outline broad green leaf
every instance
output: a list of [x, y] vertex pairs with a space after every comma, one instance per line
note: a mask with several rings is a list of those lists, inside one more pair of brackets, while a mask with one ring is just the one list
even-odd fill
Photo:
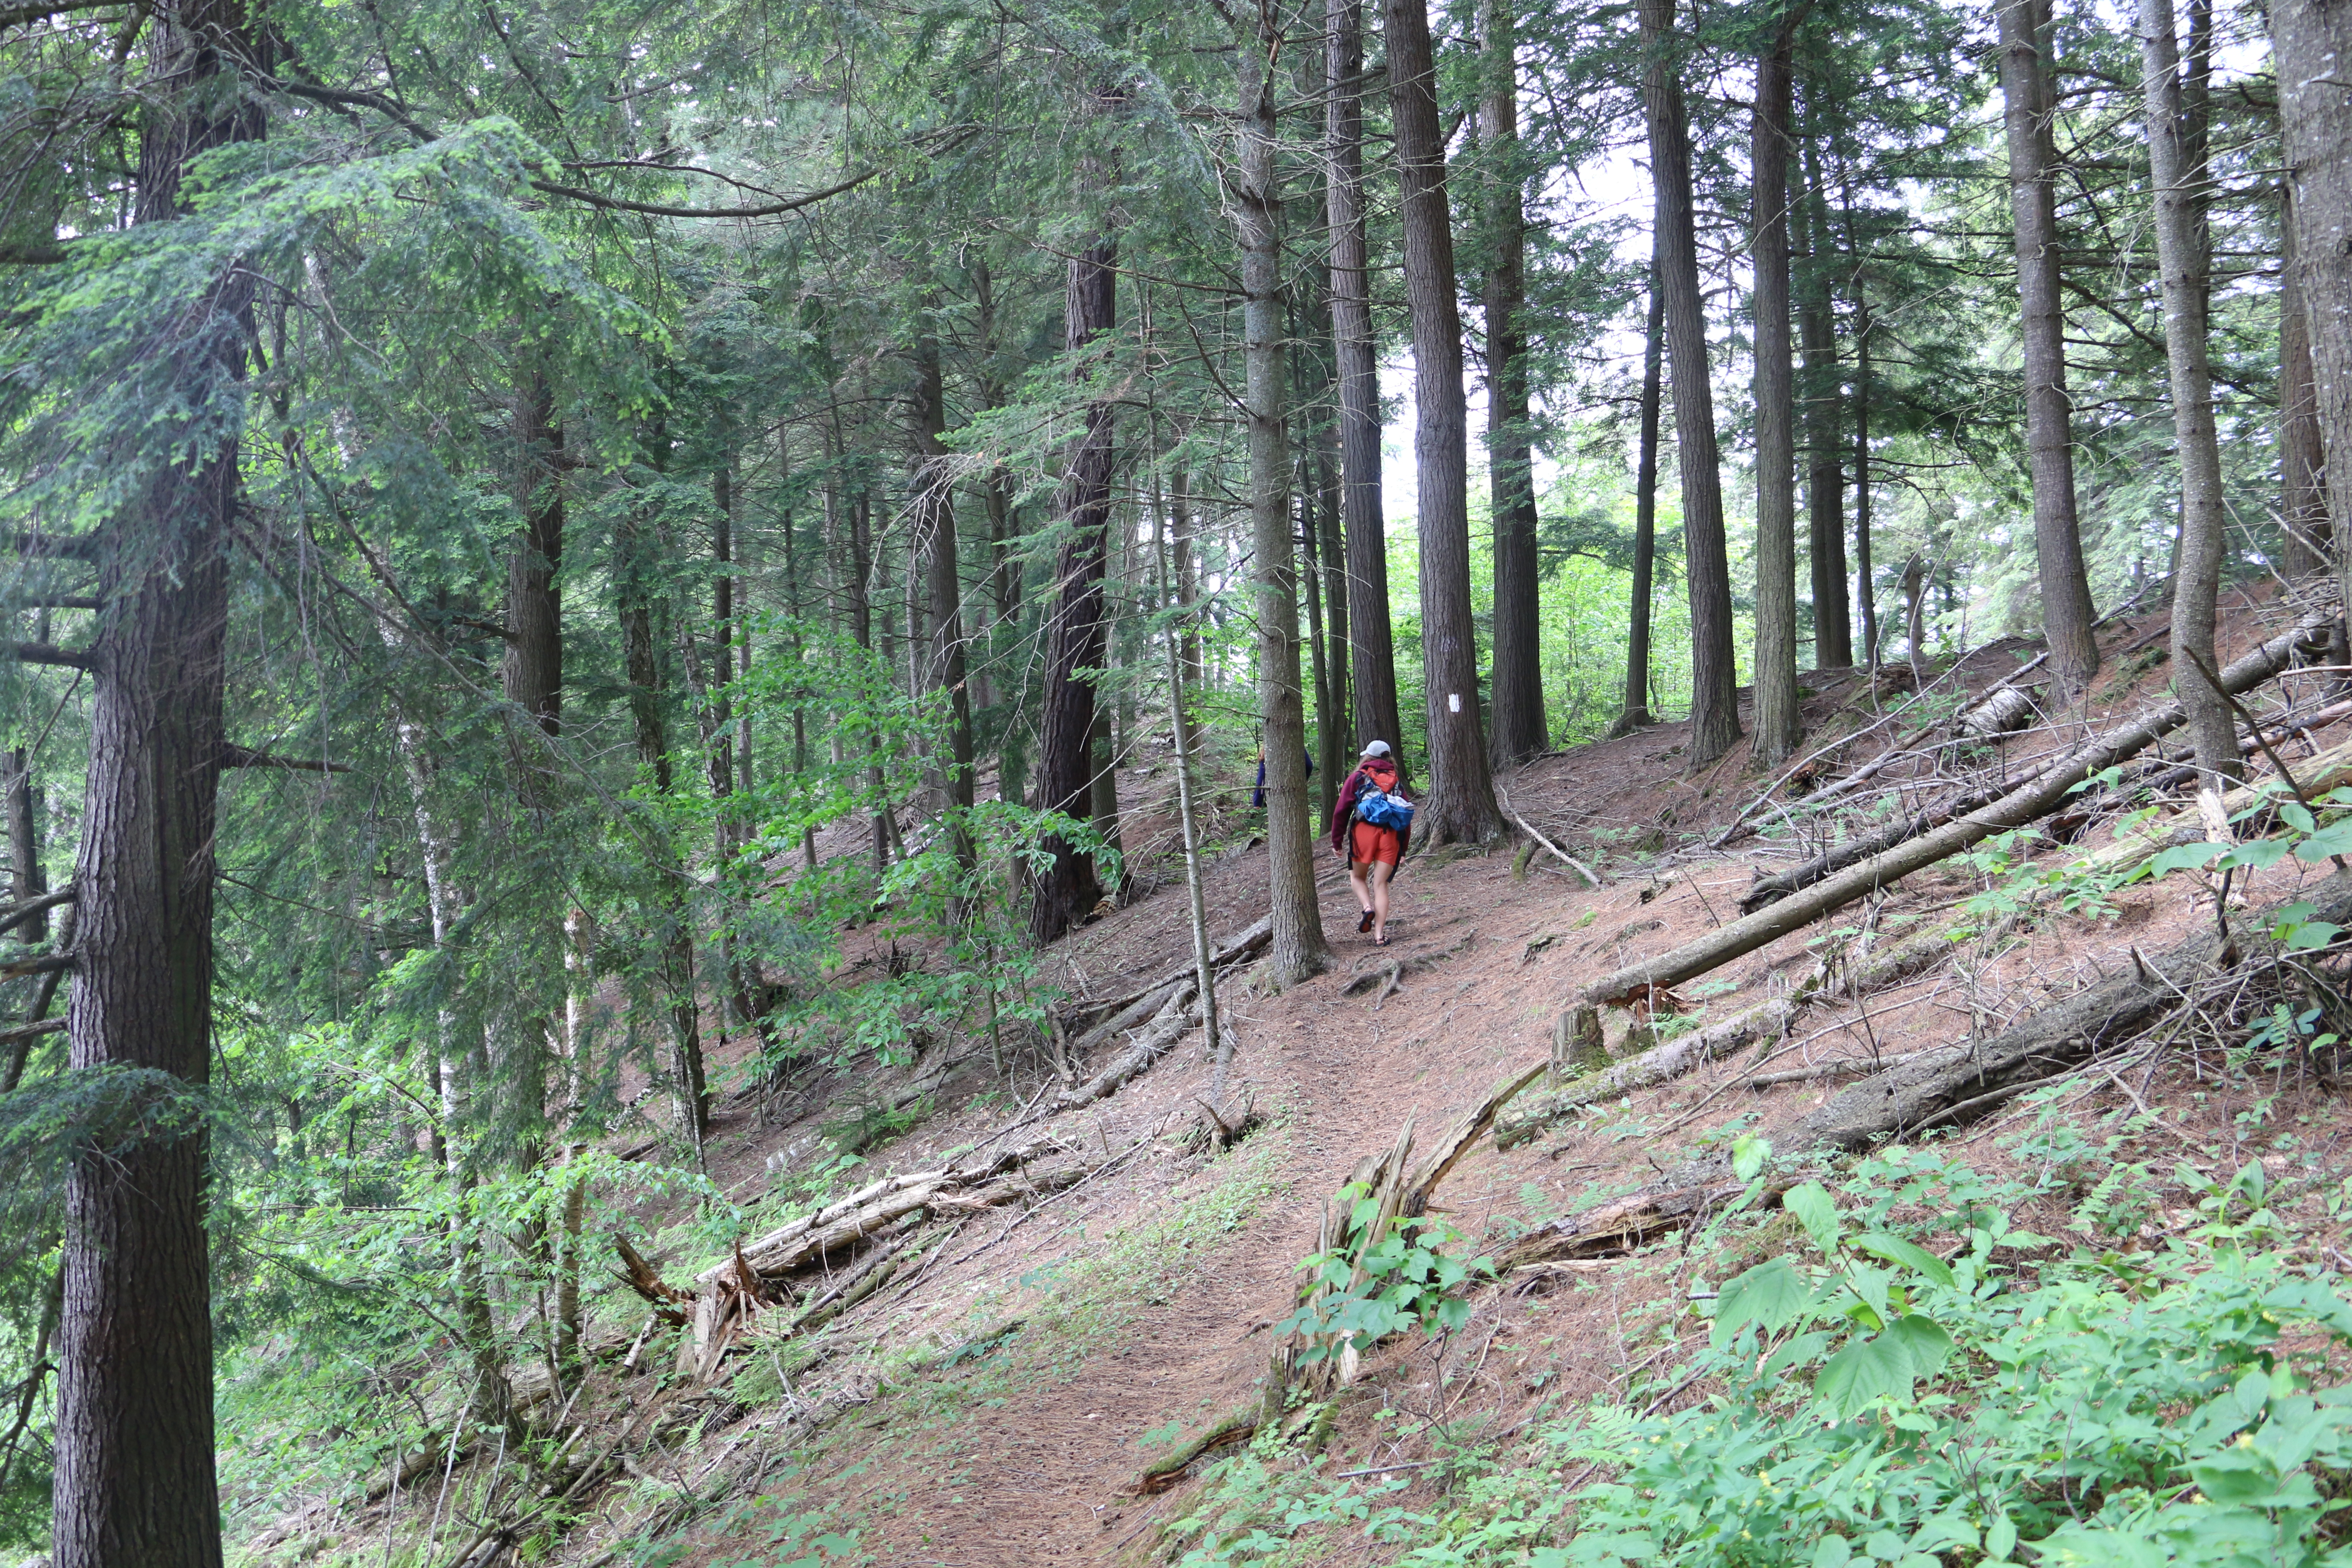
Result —
[[2167, 848], [2157, 853], [2149, 863], [2152, 874], [2160, 877], [2173, 870], [2203, 866], [2226, 849], [2228, 846], [2202, 841]]
[[2314, 921], [2294, 923], [2284, 930], [2284, 945], [2288, 952], [2310, 951], [2326, 946], [2343, 932], [2344, 928], [2332, 922]]
[[1914, 1243], [1885, 1233], [1870, 1233], [1855, 1238], [1853, 1246], [1888, 1262], [1909, 1267], [1942, 1286], [1949, 1288], [1953, 1283], [1952, 1272], [1944, 1262]]
[[1895, 1342], [1910, 1359], [1915, 1379], [1933, 1379], [1941, 1370], [1955, 1346], [1950, 1335], [1937, 1321], [1916, 1311], [1898, 1319], [1883, 1337]]
[[2295, 856], [2306, 861], [2321, 860], [2336, 854], [2352, 853], [2352, 819], [2347, 819], [2323, 827], [2295, 847]]
[[[2284, 839], [2255, 839], [2238, 845], [2218, 864], [2224, 868], [2266, 869], [2275, 865], [2289, 854], [2290, 845]], [[2315, 838], [2294, 847], [2294, 853], [2305, 859], [2324, 858], [2328, 851], [2324, 849], [2314, 852], [2311, 847], [2319, 841]], [[2352, 839], [2347, 839], [2345, 847], [2352, 847]]]
[[1797, 1216], [1817, 1246], [1825, 1255], [1834, 1254], [1842, 1224], [1833, 1198], [1818, 1183], [1807, 1182], [1790, 1189], [1782, 1198], [1784, 1208]]
[[1828, 1346], [1834, 1335], [1826, 1331], [1815, 1331], [1791, 1338], [1766, 1361], [1760, 1370], [1760, 1376], [1770, 1378], [1810, 1361]]
[[1853, 1416], [1880, 1397], [1908, 1394], [1913, 1362], [1906, 1351], [1883, 1334], [1851, 1343], [1826, 1363], [1815, 1378], [1814, 1394], [1842, 1416]]
[[1735, 1175], [1742, 1182], [1752, 1181], [1762, 1171], [1770, 1155], [1771, 1146], [1768, 1139], [1752, 1134], [1740, 1136], [1734, 1143], [1732, 1162]]
[[1748, 1270], [1723, 1285], [1718, 1296], [1713, 1337], [1716, 1345], [1726, 1345], [1741, 1327], [1753, 1321], [1767, 1334], [1776, 1332], [1794, 1321], [1813, 1295], [1811, 1285], [1786, 1258], [1774, 1258]]

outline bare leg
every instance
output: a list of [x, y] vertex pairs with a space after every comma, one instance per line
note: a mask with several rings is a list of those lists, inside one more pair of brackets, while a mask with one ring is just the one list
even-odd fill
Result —
[[1375, 897], [1368, 883], [1368, 875], [1372, 869], [1371, 863], [1350, 861], [1349, 868], [1349, 880], [1360, 909], [1365, 912], [1373, 912], [1375, 909]]
[[1373, 937], [1376, 943], [1385, 941], [1385, 928], [1389, 915], [1390, 897], [1389, 885], [1394, 868], [1386, 862], [1376, 862], [1370, 868], [1370, 905], [1375, 920]]

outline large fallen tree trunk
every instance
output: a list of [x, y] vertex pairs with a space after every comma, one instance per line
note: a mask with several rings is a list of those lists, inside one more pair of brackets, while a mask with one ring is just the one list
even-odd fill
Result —
[[[1501, 1111], [1495, 1121], [1497, 1147], [1508, 1148], [1529, 1139], [1580, 1107], [1613, 1099], [1664, 1083], [1760, 1041], [1780, 1037], [1808, 1010], [1892, 987], [1934, 966], [1953, 952], [1956, 933], [1939, 927], [1872, 951], [1833, 969], [1824, 963], [1797, 987], [1688, 1034], [1664, 1042], [1591, 1075], [1515, 1104]], [[1572, 1034], [1580, 1028], [1576, 1015], [1593, 1011], [1589, 1003], [1570, 1011], [1563, 1025]]]
[[1841, 1092], [1804, 1119], [1788, 1142], [1792, 1147], [1831, 1145], [1852, 1149], [1885, 1136], [1964, 1118], [1968, 1110], [1988, 1109], [2003, 1098], [2142, 1032], [2152, 1021], [2186, 1004], [2192, 988], [2229, 967], [2275, 964], [2282, 950], [2266, 933], [2277, 924], [2287, 901], [2314, 906], [2306, 919], [2352, 926], [2352, 872], [2338, 872], [2287, 900], [2234, 921], [2228, 943], [2218, 931], [2207, 930], [2159, 955], [2135, 954], [2133, 967], [2036, 1013], [1990, 1039], [1919, 1053], [1891, 1070]]
[[[1816, 885], [1668, 952], [1620, 969], [1584, 988], [1583, 998], [1595, 1005], [1611, 1005], [1696, 977], [2002, 831], [2023, 826], [2057, 808], [2084, 780], [2136, 753], [2184, 721], [2179, 705], [2166, 703], [2070, 753], [2065, 761], [1990, 805], [1829, 877]], [[2233, 694], [2248, 690], [2284, 669], [2297, 651], [2323, 637], [2332, 615], [2314, 612], [2229, 667], [2221, 684]]]
[[[2186, 721], [2182, 706], [2175, 700], [2146, 711], [2122, 726], [2069, 752], [2021, 784], [1988, 786], [1966, 793], [1938, 807], [1895, 823], [1876, 833], [1832, 848], [1802, 865], [1758, 881], [1740, 900], [1741, 909], [1751, 914], [1849, 868], [1884, 858], [1913, 839], [1926, 841], [1937, 829], [1983, 820], [1990, 824], [1933, 858], [2054, 810], [2083, 780], [2137, 752]], [[2233, 695], [2255, 688], [2286, 668], [2300, 648], [2323, 642], [2331, 616], [2315, 613], [2301, 618], [2290, 630], [2259, 646], [2222, 672], [2222, 685]]]
[[[1071, 1047], [1073, 1055], [1084, 1055], [1119, 1030], [1132, 1028], [1153, 1016], [1180, 984], [1199, 983], [1194, 962], [1189, 960], [1142, 987], [1117, 996], [1061, 1005], [1055, 1012], [1064, 1030], [1081, 1029]], [[1212, 967], [1220, 971], [1256, 956], [1271, 943], [1271, 916], [1257, 921], [1212, 954]]]
[[[1740, 1197], [1748, 1190], [1746, 1182], [1706, 1182], [1618, 1200], [1591, 1210], [1541, 1226], [1517, 1237], [1497, 1255], [1495, 1267], [1499, 1274], [1539, 1263], [1622, 1255], [1667, 1232], [1686, 1229]], [[1776, 1206], [1787, 1183], [1768, 1184], [1759, 1195], [1761, 1206]]]

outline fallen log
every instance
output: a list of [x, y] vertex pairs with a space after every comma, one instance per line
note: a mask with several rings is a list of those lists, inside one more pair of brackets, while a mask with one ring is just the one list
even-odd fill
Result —
[[[2102, 770], [2134, 754], [2185, 721], [2179, 703], [2162, 704], [2070, 753], [2064, 761], [1994, 802], [1911, 840], [1849, 867], [1799, 892], [1671, 951], [1622, 968], [1584, 988], [1584, 999], [1597, 1005], [1613, 1005], [1646, 987], [1669, 986], [1696, 977], [1990, 837], [2032, 821], [2063, 805], [2075, 786]], [[2314, 612], [2230, 666], [2222, 683], [2232, 694], [2248, 689], [2278, 673], [2301, 648], [2325, 636], [2330, 616]]]
[[1409, 1218], [1425, 1214], [1431, 1194], [1478, 1138], [1494, 1125], [1498, 1116], [1510, 1102], [1552, 1068], [1549, 1061], [1528, 1068], [1496, 1087], [1480, 1103], [1463, 1115], [1433, 1146], [1430, 1152], [1405, 1183], [1401, 1212]]
[[[1747, 1182], [1701, 1182], [1673, 1190], [1619, 1200], [1580, 1215], [1566, 1217], [1524, 1234], [1503, 1249], [1495, 1261], [1498, 1275], [1534, 1265], [1627, 1253], [1669, 1231], [1689, 1228], [1739, 1197], [1748, 1189]], [[1760, 1195], [1760, 1207], [1776, 1205], [1788, 1183], [1768, 1184]]]
[[[1061, 1006], [1055, 1013], [1065, 1029], [1085, 1025], [1075, 1048], [1082, 1050], [1100, 1042], [1117, 1028], [1130, 1027], [1157, 1010], [1171, 987], [1188, 979], [1197, 984], [1196, 963], [1190, 959], [1143, 986], [1114, 997]], [[1212, 954], [1212, 968], [1223, 969], [1254, 957], [1271, 943], [1271, 916], [1260, 919]], [[1133, 1013], [1128, 1022], [1117, 1023], [1112, 1016]], [[1150, 1005], [1134, 1013], [1136, 1005], [1155, 997]]]
[[1130, 1495], [1151, 1496], [1171, 1489], [1186, 1479], [1191, 1467], [1205, 1457], [1242, 1446], [1253, 1439], [1260, 1425], [1261, 1410], [1253, 1405], [1226, 1417], [1143, 1469], [1130, 1489]]
[[1054, 1111], [1070, 1109], [1108, 1097], [1155, 1062], [1200, 1020], [1196, 985], [1188, 981], [1180, 984], [1150, 1023], [1124, 1053], [1089, 1081], [1062, 1091], [1051, 1103]]
[[677, 1304], [693, 1300], [693, 1293], [667, 1284], [654, 1267], [637, 1252], [625, 1237], [615, 1234], [613, 1240], [625, 1266], [622, 1278], [634, 1291], [654, 1307], [656, 1318], [674, 1326], [682, 1326], [687, 1321], [687, 1313]]
[[[1802, 865], [1758, 881], [1740, 900], [1742, 910], [1751, 915], [1844, 869], [1904, 858], [1899, 852], [1907, 843], [1937, 840], [1937, 829], [1958, 829], [1949, 848], [1880, 878], [1887, 882], [1999, 831], [2020, 826], [2055, 808], [2086, 778], [2133, 755], [2186, 721], [2182, 705], [2173, 700], [2147, 710], [2123, 725], [2070, 751], [2021, 784], [1984, 787], [1862, 838], [1832, 848]], [[2325, 638], [2331, 616], [2306, 614], [2286, 632], [2261, 645], [2222, 671], [2221, 683], [2231, 696], [2254, 688], [2285, 668], [2299, 649]]]
[[1941, 927], [1872, 951], [1834, 969], [1823, 964], [1797, 987], [1689, 1034], [1663, 1043], [1595, 1074], [1517, 1104], [1497, 1117], [1496, 1146], [1507, 1149], [1527, 1141], [1577, 1109], [1664, 1083], [1761, 1040], [1780, 1037], [1801, 1016], [1814, 1006], [1856, 998], [1899, 984], [1934, 966], [1952, 951], [1956, 933]]
[[[1042, 1139], [1001, 1152], [976, 1166], [911, 1173], [885, 1177], [855, 1193], [742, 1245], [742, 1251], [762, 1275], [789, 1271], [769, 1263], [771, 1258], [796, 1257], [803, 1260], [812, 1255], [803, 1245], [817, 1232], [834, 1233], [855, 1221], [862, 1232], [881, 1222], [866, 1218], [888, 1207], [908, 1191], [976, 1184], [1064, 1148], [1056, 1140]], [[697, 1284], [706, 1286], [731, 1267], [731, 1259], [700, 1274]], [[902, 1205], [887, 1215], [891, 1219], [912, 1209]]]
[[[1779, 1143], [1787, 1153], [1824, 1146], [1855, 1150], [1881, 1139], [1970, 1119], [2137, 1036], [2179, 1006], [2194, 987], [2232, 968], [2278, 963], [2284, 950], [2267, 935], [2289, 903], [2312, 905], [2308, 919], [2352, 926], [2352, 872], [2339, 872], [2233, 923], [2230, 941], [2207, 929], [2158, 956], [2134, 952], [2133, 967], [2043, 1008], [1988, 1040], [1917, 1052], [1887, 1071], [1842, 1091], [1800, 1121]], [[1721, 1178], [1729, 1156], [1719, 1153], [1685, 1167], [1666, 1178], [1675, 1188]]]

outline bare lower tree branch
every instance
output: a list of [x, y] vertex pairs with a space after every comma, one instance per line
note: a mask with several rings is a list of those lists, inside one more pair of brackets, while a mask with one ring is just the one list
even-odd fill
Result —
[[88, 671], [93, 668], [93, 658], [88, 651], [65, 648], [53, 644], [26, 641], [0, 641], [0, 649], [23, 663], [65, 667]]
[[229, 743], [225, 748], [221, 765], [226, 768], [273, 768], [295, 771], [312, 771], [329, 773], [351, 772], [350, 764], [316, 759], [290, 758], [268, 752]]

